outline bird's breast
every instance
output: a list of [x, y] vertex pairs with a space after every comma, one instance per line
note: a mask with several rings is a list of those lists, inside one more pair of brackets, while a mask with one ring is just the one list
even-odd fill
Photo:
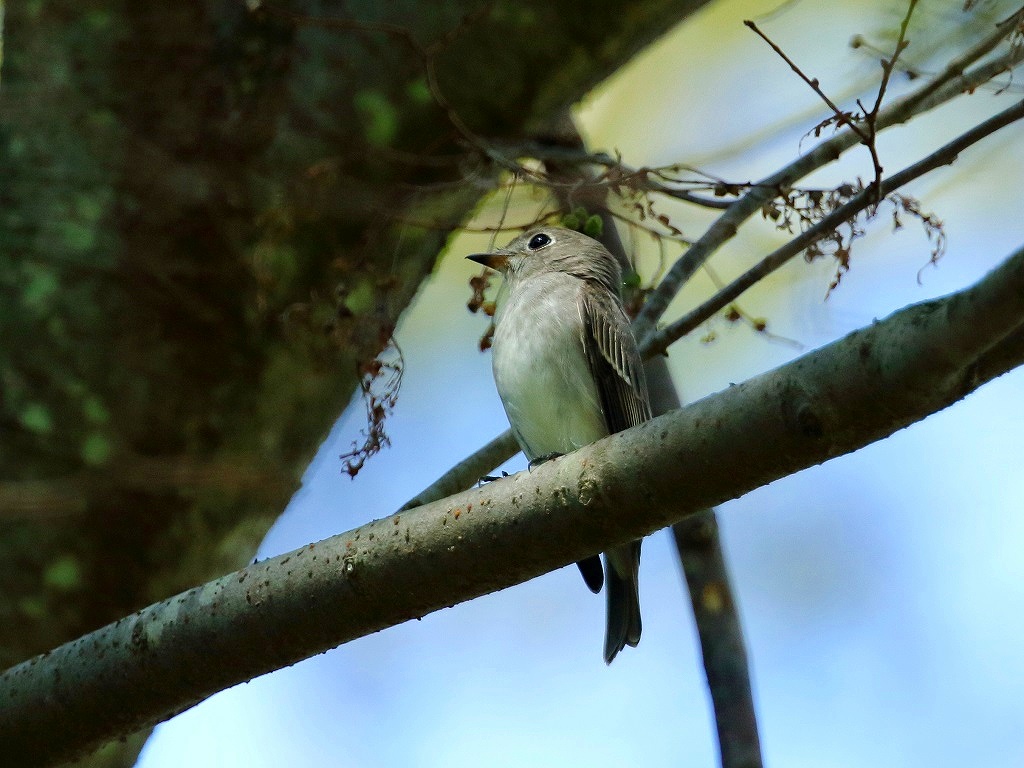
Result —
[[537, 280], [513, 287], [498, 314], [492, 349], [495, 382], [513, 430], [524, 452], [530, 459], [550, 453], [567, 453], [605, 436], [607, 429], [598, 394], [583, 348], [582, 322], [577, 305], [580, 283], [565, 275], [561, 280]]

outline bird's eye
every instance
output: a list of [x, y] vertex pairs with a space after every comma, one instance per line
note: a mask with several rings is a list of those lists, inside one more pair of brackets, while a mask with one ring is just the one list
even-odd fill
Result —
[[531, 250], [538, 250], [548, 245], [552, 242], [552, 238], [548, 235], [544, 233], [537, 233], [528, 241], [528, 248]]

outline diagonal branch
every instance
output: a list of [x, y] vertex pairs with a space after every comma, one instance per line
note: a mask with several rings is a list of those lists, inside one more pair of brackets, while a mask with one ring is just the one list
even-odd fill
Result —
[[[760, 181], [726, 210], [709, 228], [673, 265], [656, 289], [650, 293], [635, 324], [638, 337], [645, 346], [655, 332], [655, 325], [684, 284], [714, 252], [735, 235], [741, 225], [784, 189], [810, 173], [838, 159], [843, 152], [860, 143], [861, 139], [855, 132], [845, 129], [817, 146], [805, 155]], [[983, 56], [1011, 34], [1024, 16], [1024, 8], [999, 25], [994, 33], [953, 61], [931, 81], [900, 99], [878, 113], [875, 125], [876, 132], [904, 122], [966, 92], [970, 92], [993, 77], [1008, 70], [1024, 58], [1024, 47], [1014, 47], [1006, 54], [965, 73], [964, 68]]]
[[[711, 697], [722, 768], [759, 768], [763, 765], [751, 679], [742, 625], [722, 547], [716, 511], [708, 507], [674, 524], [671, 529], [685, 580], [695, 621], [709, 693]], [[664, 356], [647, 359], [645, 367], [651, 392], [652, 411], [659, 416], [680, 408], [681, 402]]]
[[703, 661], [714, 708], [721, 764], [725, 768], [757, 768], [763, 765], [746, 649], [738, 611], [724, 558], [715, 510], [708, 509], [690, 516], [672, 525], [673, 537], [688, 586], [699, 635]]
[[1004, 127], [1024, 118], [1024, 100], [981, 123], [921, 160], [884, 180], [877, 191], [872, 187], [867, 188], [784, 245], [774, 251], [699, 306], [649, 337], [644, 349], [645, 355], [664, 353], [672, 343], [693, 330], [702, 323], [727, 306], [749, 288], [782, 266], [815, 242], [876, 203], [876, 197], [884, 197], [915, 179], [942, 166], [952, 164], [966, 148]]
[[451, 468], [430, 485], [417, 494], [398, 509], [399, 513], [430, 503], [470, 488], [489, 472], [515, 455], [520, 450], [511, 431], [507, 430]]
[[0, 754], [13, 765], [40, 765], [70, 758], [107, 739], [151, 725], [224, 688], [381, 629], [526, 580], [660, 528], [794, 472], [860, 448], [956, 402], [1001, 371], [1024, 362], [1024, 246], [976, 285], [945, 297], [915, 305], [784, 366], [535, 469], [367, 525], [246, 568], [155, 605], [8, 670], [0, 678]]

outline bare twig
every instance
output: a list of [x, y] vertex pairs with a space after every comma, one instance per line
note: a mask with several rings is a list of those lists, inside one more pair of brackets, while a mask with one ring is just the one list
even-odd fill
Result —
[[[826, 234], [874, 204], [874, 192], [869, 187], [798, 236], [764, 258], [757, 264], [701, 305], [650, 337], [643, 346], [644, 354], [659, 354], [665, 352], [670, 344], [680, 338], [723, 309], [750, 287], [781, 266]], [[1013, 106], [976, 126], [923, 159], [884, 180], [879, 189], [884, 198], [900, 187], [934, 169], [952, 163], [963, 150], [998, 130], [1024, 117], [1024, 99]]]
[[[703, 207], [720, 210], [728, 207], [729, 201], [698, 196], [688, 189], [669, 186], [666, 174], [679, 170], [681, 166], [645, 167], [635, 168], [604, 152], [589, 152], [582, 148], [546, 144], [534, 141], [492, 146], [492, 157], [498, 157], [503, 167], [517, 166], [520, 175], [556, 192], [570, 188], [578, 189], [599, 188], [614, 191], [624, 187], [637, 191], [651, 192], [682, 200]], [[599, 166], [605, 169], [602, 173], [587, 179], [578, 179], [571, 182], [560, 182], [542, 171], [516, 164], [514, 158], [527, 157], [547, 163], [556, 163], [578, 167]], [[691, 187], [718, 192], [743, 188], [747, 184], [734, 184], [711, 178], [705, 173], [688, 167], [687, 170], [705, 177], [699, 180], [687, 181], [672, 179], [672, 183], [687, 184]]]
[[[679, 290], [701, 265], [720, 247], [735, 235], [739, 227], [781, 191], [813, 171], [836, 160], [842, 153], [859, 142], [859, 137], [852, 131], [844, 130], [820, 144], [800, 158], [762, 180], [732, 204], [686, 252], [675, 262], [659, 285], [648, 297], [635, 325], [642, 343], [648, 343], [655, 332], [655, 325]], [[982, 56], [1014, 30], [1012, 24], [1006, 24], [990, 37], [950, 63], [934, 81], [892, 103], [880, 112], [876, 123], [877, 131], [901, 123], [975, 88], [1024, 59], [1024, 50], [1013, 49], [1005, 55], [965, 73], [962, 66]], [[1024, 17], [1023, 9], [1011, 18], [1019, 20]]]
[[878, 116], [893, 70], [900, 56], [909, 44], [906, 38], [907, 29], [918, 0], [910, 0], [907, 11], [902, 21], [898, 37], [891, 57], [882, 60], [881, 64], [883, 72], [877, 93], [875, 102], [871, 110], [866, 110], [858, 99], [858, 104], [864, 112], [863, 119], [867, 127], [868, 139], [865, 143], [871, 154], [875, 172], [873, 184], [876, 202], [881, 200], [882, 195], [880, 189], [883, 169], [878, 155], [876, 142], [877, 136], [877, 130], [876, 125]]
[[888, 59], [883, 59], [881, 63], [883, 74], [876, 97], [875, 103], [870, 111], [865, 111], [865, 120], [868, 124], [872, 142], [875, 136], [874, 123], [880, 110], [894, 68], [900, 56], [909, 44], [906, 38], [907, 29], [918, 0], [910, 0], [907, 11], [901, 23], [900, 30], [893, 54]]
[[[867, 130], [861, 127], [860, 122], [865, 122], [867, 111], [860, 105], [864, 114], [860, 116], [840, 109], [827, 95], [821, 87], [818, 79], [809, 77], [794, 61], [751, 20], [745, 20], [744, 24], [762, 38], [819, 97], [832, 110], [832, 117], [815, 126], [815, 136], [824, 125], [836, 124], [845, 126], [856, 135], [868, 150], [873, 164], [874, 182], [877, 200], [877, 188], [880, 184], [883, 170], [877, 150], [874, 127], [869, 121]], [[884, 71], [881, 85], [879, 89], [879, 97], [876, 107], [880, 104], [881, 98], [888, 80], [889, 72]], [[915, 5], [917, 0], [911, 0], [911, 11]], [[897, 54], [902, 49], [897, 45]]]
[[[1006, 39], [1014, 34], [1024, 20], [1024, 8], [1021, 8], [996, 25], [990, 34], [953, 59], [936, 75], [915, 93], [915, 98], [926, 102], [936, 92], [944, 88], [947, 84], [965, 76], [965, 70], [993, 50]], [[1001, 73], [1009, 71], [1020, 59], [1013, 51], [1008, 55], [991, 63], [997, 66], [986, 72], [984, 67], [976, 71], [985, 77], [968, 86], [965, 82], [965, 90], [973, 89]]]
[[857, 135], [865, 146], [869, 146], [870, 136], [852, 118], [850, 114], [840, 109], [827, 95], [820, 86], [818, 79], [809, 77], [794, 61], [751, 20], [744, 20], [744, 24], [764, 40], [773, 50], [822, 100], [832, 110], [835, 120], [839, 123], [846, 126]]

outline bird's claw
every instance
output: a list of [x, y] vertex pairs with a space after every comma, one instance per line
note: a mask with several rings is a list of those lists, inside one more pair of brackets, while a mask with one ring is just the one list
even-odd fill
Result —
[[553, 452], [536, 457], [529, 462], [528, 467], [531, 471], [537, 467], [547, 462], [565, 455], [564, 453], [558, 452]]

